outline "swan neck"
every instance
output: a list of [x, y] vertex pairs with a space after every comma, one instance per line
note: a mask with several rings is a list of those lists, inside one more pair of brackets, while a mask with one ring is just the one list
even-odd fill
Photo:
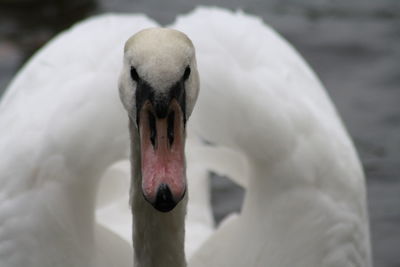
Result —
[[158, 211], [149, 204], [144, 198], [141, 189], [141, 185], [142, 179], [141, 174], [139, 137], [137, 129], [133, 122], [130, 119], [131, 147], [131, 164], [132, 168], [131, 185], [131, 203], [133, 218], [133, 231], [134, 257], [134, 267], [156, 267], [161, 266], [170, 267], [186, 267], [186, 263], [184, 249], [184, 237], [185, 235], [184, 224], [187, 202], [187, 196], [185, 196], [173, 210], [165, 213]]

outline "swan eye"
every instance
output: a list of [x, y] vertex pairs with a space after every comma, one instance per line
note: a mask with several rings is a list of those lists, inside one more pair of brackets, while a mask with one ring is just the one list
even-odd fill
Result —
[[134, 81], [138, 82], [139, 78], [139, 76], [135, 68], [132, 66], [130, 71], [131, 77]]
[[188, 79], [190, 74], [191, 70], [189, 66], [187, 66], [184, 73], [183, 78], [184, 81]]

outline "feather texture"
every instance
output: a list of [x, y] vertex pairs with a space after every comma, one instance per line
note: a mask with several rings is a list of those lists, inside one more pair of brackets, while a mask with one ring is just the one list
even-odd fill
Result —
[[[290, 45], [259, 19], [239, 12], [231, 12], [215, 8], [199, 8], [189, 14], [179, 17], [171, 27], [184, 31], [192, 40], [196, 49], [200, 76], [201, 93], [189, 124], [187, 152], [189, 188], [189, 209], [187, 219], [187, 248], [190, 266], [269, 266], [290, 267], [371, 266], [368, 221], [366, 207], [364, 175], [352, 143], [323, 87], [307, 64]], [[126, 116], [118, 98], [117, 82], [121, 64], [124, 43], [133, 33], [157, 24], [142, 15], [103, 15], [82, 22], [58, 36], [36, 54], [17, 75], [0, 103], [0, 149], [3, 153], [0, 162], [0, 266], [132, 266], [127, 182], [129, 178], [126, 164], [116, 162], [127, 159], [129, 146]], [[227, 175], [247, 190], [241, 215], [231, 217], [214, 233], [210, 210], [207, 174], [208, 169]], [[205, 145], [201, 140], [210, 141], [214, 146]]]

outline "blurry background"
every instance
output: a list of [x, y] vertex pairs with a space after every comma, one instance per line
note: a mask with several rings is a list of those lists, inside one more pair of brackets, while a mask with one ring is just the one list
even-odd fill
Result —
[[[367, 177], [374, 261], [376, 267], [400, 267], [400, 261], [400, 10], [400, 1], [396, 0], [340, 0], [252, 0], [242, 1], [236, 0], [204, 1], [186, 0], [165, 1], [147, 0], [62, 0], [58, 1], [46, 0], [0, 0], [0, 96], [8, 85], [12, 77], [33, 53], [57, 33], [69, 27], [76, 22], [89, 16], [105, 12], [126, 12], [143, 13], [165, 25], [173, 22], [177, 14], [187, 13], [197, 5], [216, 5], [234, 10], [238, 9], [262, 17], [265, 22], [271, 25], [295, 46], [310, 64], [325, 85], [344, 120], [359, 152]], [[211, 175], [213, 190], [212, 199], [215, 218], [218, 223], [228, 212], [240, 209], [243, 191], [222, 177]]]

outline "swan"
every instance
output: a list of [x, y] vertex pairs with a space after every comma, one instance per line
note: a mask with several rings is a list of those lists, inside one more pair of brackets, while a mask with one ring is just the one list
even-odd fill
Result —
[[[188, 266], [301, 266], [371, 266], [368, 219], [363, 171], [352, 143], [335, 109], [317, 77], [293, 48], [276, 33], [257, 18], [216, 8], [198, 8], [190, 14], [179, 17], [171, 27], [179, 31], [158, 28], [141, 32], [145, 28], [158, 27], [155, 22], [142, 15], [104, 15], [89, 19], [61, 34], [38, 52], [15, 77], [0, 103], [1, 146], [0, 180], [0, 266], [185, 266], [187, 257]], [[138, 120], [151, 120], [149, 113], [140, 112], [132, 98], [141, 78], [161, 93], [173, 85], [187, 89], [185, 115], [178, 97], [167, 107], [173, 111], [175, 142], [180, 142], [179, 153], [183, 154], [185, 131], [187, 127], [187, 194], [183, 159], [177, 156], [172, 160], [179, 163], [174, 175], [178, 180], [160, 178], [156, 181], [137, 179], [141, 170], [145, 177], [150, 170], [140, 159], [139, 143], [144, 151], [151, 146], [151, 126], [142, 125], [147, 139], [142, 141], [138, 135]], [[247, 190], [241, 213], [227, 218], [217, 230], [213, 229], [207, 199], [207, 169], [230, 177]], [[198, 241], [184, 253], [184, 218], [186, 204], [188, 208], [186, 235]], [[132, 147], [132, 183], [129, 195], [130, 174], [128, 157]], [[128, 198], [130, 194], [134, 226], [130, 227]], [[128, 226], [133, 230], [134, 261], [132, 255]], [[147, 111], [154, 112], [153, 102], [141, 101]], [[165, 129], [166, 121], [156, 121], [156, 129]], [[168, 46], [169, 41], [181, 47], [176, 52]], [[175, 124], [191, 114], [187, 124]], [[147, 61], [153, 53], [161, 60]], [[198, 96], [198, 78], [203, 89]], [[153, 41], [159, 37], [160, 51]], [[116, 93], [118, 79], [121, 98]], [[137, 32], [135, 36], [123, 46], [130, 36]], [[191, 42], [178, 30], [191, 37]]]

